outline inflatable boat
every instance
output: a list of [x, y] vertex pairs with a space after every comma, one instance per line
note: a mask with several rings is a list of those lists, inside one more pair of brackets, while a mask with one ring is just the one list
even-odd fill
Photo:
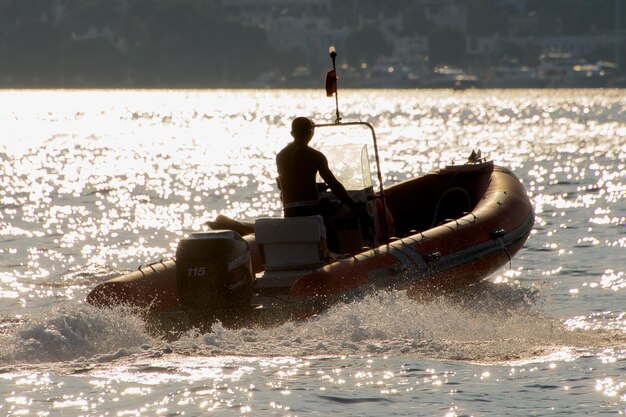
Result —
[[379, 191], [374, 191], [367, 146], [357, 144], [341, 146], [324, 152], [334, 173], [354, 200], [365, 204], [372, 220], [357, 217], [330, 192], [322, 191], [320, 195], [321, 216], [289, 218], [262, 218], [246, 223], [221, 217], [209, 223], [212, 230], [194, 233], [178, 243], [175, 259], [162, 260], [98, 285], [88, 294], [87, 302], [98, 307], [125, 305], [135, 308], [161, 329], [168, 331], [192, 327], [207, 328], [218, 320], [230, 327], [274, 323], [311, 316], [339, 302], [349, 302], [374, 291], [405, 290], [414, 296], [427, 291], [449, 291], [478, 282], [507, 264], [528, 238], [534, 223], [534, 212], [523, 186], [512, 172], [480, 157], [480, 152], [472, 152], [466, 163], [455, 165], [383, 188], [376, 134], [372, 125], [366, 122], [341, 122], [337, 95], [336, 50], [333, 46], [328, 50], [334, 66], [325, 79], [327, 96], [336, 98], [336, 121], [329, 124], [316, 124], [316, 128], [364, 128], [371, 132]]
[[[355, 200], [365, 202], [374, 222], [367, 226], [329, 192], [323, 192], [320, 197], [328, 209], [326, 215], [294, 218], [260, 218], [246, 223], [220, 216], [209, 224], [212, 230], [194, 233], [179, 242], [175, 258], [159, 261], [99, 284], [88, 294], [87, 302], [98, 307], [110, 307], [123, 304], [138, 308], [150, 321], [167, 328], [206, 327], [217, 321], [231, 327], [255, 324], [270, 324], [286, 320], [310, 317], [336, 303], [354, 300], [373, 291], [404, 290], [416, 295], [427, 291], [450, 291], [480, 281], [507, 264], [528, 238], [534, 223], [534, 211], [522, 184], [510, 170], [483, 159], [473, 152], [466, 163], [445, 168], [383, 188], [378, 164], [380, 190], [374, 191], [367, 146], [339, 146], [335, 162], [327, 152], [334, 172]], [[367, 122], [348, 123], [371, 128], [378, 163], [378, 154], [374, 130]], [[338, 121], [333, 124], [318, 127], [347, 125]]]

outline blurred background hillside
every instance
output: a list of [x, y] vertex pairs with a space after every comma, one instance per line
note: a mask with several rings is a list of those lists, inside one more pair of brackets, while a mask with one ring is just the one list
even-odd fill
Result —
[[626, 6], [617, 0], [184, 0], [0, 0], [0, 88], [46, 87], [83, 88], [90, 87], [156, 88], [168, 87], [319, 87], [330, 64], [327, 54], [328, 45], [335, 45], [339, 51], [340, 83], [345, 87], [520, 87], [565, 86], [574, 87], [623, 86], [626, 43]]

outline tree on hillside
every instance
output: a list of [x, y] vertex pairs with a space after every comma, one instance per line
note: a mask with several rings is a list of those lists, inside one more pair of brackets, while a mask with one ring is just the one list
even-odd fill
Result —
[[426, 14], [424, 8], [421, 4], [416, 4], [410, 1], [405, 7], [403, 14], [402, 12], [403, 33], [407, 35], [426, 34], [430, 32], [432, 28], [431, 23], [426, 18]]
[[512, 15], [505, 10], [494, 0], [466, 0], [468, 15], [468, 33], [477, 36], [483, 35], [488, 36], [497, 34], [506, 35], [508, 30], [508, 18]]
[[246, 82], [275, 63], [272, 59], [272, 52], [265, 35], [260, 29], [244, 27], [239, 23], [222, 17], [206, 7], [206, 3], [189, 1], [181, 3], [174, 1], [166, 1], [147, 18], [143, 33], [136, 34], [139, 38], [131, 40], [133, 46], [131, 56], [133, 78], [144, 82], [175, 85], [186, 85], [190, 84], [215, 86], [227, 82]]
[[431, 32], [428, 39], [429, 53], [430, 61], [433, 66], [446, 64], [449, 65], [461, 66], [465, 63], [466, 47], [466, 39], [463, 33], [455, 29], [443, 26], [436, 26]]
[[350, 63], [354, 65], [358, 65], [364, 62], [371, 63], [379, 57], [388, 56], [393, 52], [392, 45], [389, 41], [385, 39], [384, 35], [380, 29], [373, 25], [364, 25], [348, 35], [345, 41], [345, 45], [346, 55]]
[[124, 83], [128, 77], [127, 68], [127, 58], [114, 45], [111, 41], [105, 38], [92, 38], [90, 39], [84, 39], [74, 40], [65, 44], [62, 55], [62, 80], [68, 82], [73, 82], [90, 86], [94, 86], [101, 85], [106, 86]]
[[[613, 32], [615, 21], [615, 0], [552, 0], [548, 1], [542, 0], [527, 0], [527, 7], [540, 17], [542, 35], [583, 35], [595, 32]], [[623, 29], [626, 16], [626, 7], [622, 6], [620, 19], [621, 19]]]
[[59, 69], [59, 58], [61, 50], [61, 36], [57, 28], [49, 23], [38, 21], [28, 21], [19, 24], [6, 35], [5, 56], [7, 74], [20, 83], [41, 82], [58, 79]]

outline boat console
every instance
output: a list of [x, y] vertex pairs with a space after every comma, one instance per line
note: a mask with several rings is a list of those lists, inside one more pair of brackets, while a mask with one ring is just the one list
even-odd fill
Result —
[[[338, 180], [342, 183], [354, 201], [367, 203], [368, 212], [375, 218], [377, 211], [367, 146], [355, 144], [329, 147], [322, 149], [328, 160], [332, 170]], [[368, 225], [361, 225], [360, 220], [349, 207], [342, 205], [338, 198], [330, 191], [325, 191], [320, 194], [322, 205], [326, 205], [331, 208], [327, 212], [327, 225], [329, 246], [333, 252], [342, 254], [359, 252], [365, 246], [370, 246], [376, 243], [369, 238], [370, 231], [362, 229]]]

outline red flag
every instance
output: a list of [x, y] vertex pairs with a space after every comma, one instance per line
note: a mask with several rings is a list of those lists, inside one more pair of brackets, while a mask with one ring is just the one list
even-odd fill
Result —
[[325, 86], [327, 95], [327, 97], [332, 97], [334, 93], [338, 92], [337, 91], [337, 78], [336, 71], [332, 70], [327, 73]]

